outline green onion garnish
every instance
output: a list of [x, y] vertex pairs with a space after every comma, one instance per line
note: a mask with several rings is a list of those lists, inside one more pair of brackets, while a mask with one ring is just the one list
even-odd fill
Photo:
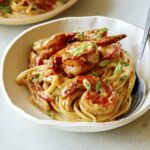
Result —
[[76, 51], [72, 54], [75, 56], [80, 56], [82, 53], [83, 55], [84, 49], [80, 49]]
[[125, 50], [124, 51], [127, 55], [127, 51]]
[[124, 80], [128, 79], [129, 76], [128, 75], [124, 75], [120, 77], [120, 81], [124, 81]]
[[96, 92], [99, 92], [100, 90], [101, 82], [99, 80], [96, 85]]
[[92, 89], [91, 88], [91, 85], [89, 81], [86, 79], [84, 79], [83, 82], [84, 87], [88, 90]]
[[129, 66], [129, 63], [128, 62], [124, 62], [124, 66]]
[[6, 13], [11, 13], [11, 8], [8, 6], [0, 6], [0, 11], [5, 14]]
[[65, 0], [58, 0], [63, 4], [64, 4], [68, 1]]
[[77, 35], [78, 36], [81, 41], [84, 36], [84, 32], [78, 32]]
[[95, 36], [95, 38], [99, 38], [97, 39], [101, 38], [104, 33], [107, 32], [108, 28], [101, 28], [101, 30], [100, 28]]
[[84, 50], [88, 48], [90, 46], [95, 46], [93, 47], [97, 46], [96, 43], [92, 42], [88, 43], [83, 43], [78, 47], [71, 50], [71, 51], [73, 54], [73, 56], [81, 56], [79, 55], [83, 54]]
[[33, 79], [33, 82], [38, 82], [39, 80], [39, 74], [36, 74]]
[[97, 77], [98, 75], [98, 73], [97, 72], [93, 72], [90, 74]]
[[11, 13], [12, 10], [11, 9], [9, 5], [10, 4], [10, 0], [5, 0], [1, 2], [0, 7], [0, 12], [5, 14], [6, 13]]
[[109, 83], [109, 79], [104, 80], [107, 82], [105, 83]]
[[120, 62], [117, 62], [117, 65], [114, 71], [114, 75], [115, 74], [121, 73], [122, 69], [122, 66]]
[[33, 43], [33, 50], [37, 51], [38, 50], [41, 48], [41, 41], [37, 41]]
[[111, 60], [104, 60], [100, 62], [99, 65], [100, 67], [104, 67], [108, 65], [110, 62], [111, 64]]
[[101, 33], [108, 31], [108, 28], [101, 28], [100, 27], [99, 32], [103, 32]]

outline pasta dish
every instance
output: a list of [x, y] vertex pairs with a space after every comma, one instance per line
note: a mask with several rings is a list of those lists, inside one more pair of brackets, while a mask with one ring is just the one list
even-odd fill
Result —
[[127, 36], [124, 34], [109, 36], [107, 27], [83, 32], [59, 33], [37, 41], [33, 43], [29, 57], [29, 68], [18, 75], [16, 80], [18, 84], [25, 85], [28, 87], [31, 95], [29, 99], [33, 105], [49, 116], [53, 119], [62, 121], [81, 122], [105, 122], [118, 119], [129, 110], [132, 102], [132, 96], [131, 96], [135, 81], [135, 72], [134, 65], [130, 57], [127, 53], [121, 46], [120, 40]]
[[18, 18], [27, 16], [31, 16], [41, 14], [50, 11], [63, 5], [69, 1], [70, 0], [0, 0], [0, 17], [9, 18]]

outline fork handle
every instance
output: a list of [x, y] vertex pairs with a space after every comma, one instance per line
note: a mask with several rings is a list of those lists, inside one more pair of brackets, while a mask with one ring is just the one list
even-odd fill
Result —
[[138, 57], [136, 67], [136, 72], [139, 73], [141, 60], [144, 52], [147, 41], [149, 35], [150, 27], [150, 6], [149, 9], [148, 14], [145, 27], [144, 32], [144, 33], [141, 45], [140, 50], [138, 54]]

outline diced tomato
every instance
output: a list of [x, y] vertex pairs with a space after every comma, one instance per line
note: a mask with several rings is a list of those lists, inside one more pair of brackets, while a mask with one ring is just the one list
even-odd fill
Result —
[[40, 82], [42, 83], [37, 83], [38, 86], [35, 86], [35, 83], [31, 81], [31, 87], [33, 91], [42, 91], [43, 89], [42, 84], [44, 83]]
[[121, 47], [120, 43], [115, 44], [110, 50], [110, 54], [109, 52], [105, 57], [105, 59], [113, 59], [119, 56], [120, 52], [120, 47]]
[[108, 97], [104, 97], [103, 99], [102, 97], [101, 103], [103, 106], [107, 106], [109, 104]]
[[42, 91], [43, 89], [43, 83], [41, 83], [43, 82], [39, 83], [37, 87], [37, 91]]
[[49, 103], [50, 102], [52, 101], [52, 98], [51, 98], [46, 95], [42, 93], [43, 94], [39, 94], [40, 97], [44, 100]]
[[35, 59], [35, 66], [43, 65], [44, 64], [43, 60], [44, 59], [39, 56], [38, 55]]
[[46, 11], [52, 10], [53, 8], [53, 6], [56, 2], [56, 0], [26, 0], [26, 2], [37, 6], [37, 7]]
[[0, 3], [3, 3], [4, 1], [5, 0], [0, 0]]
[[53, 5], [55, 4], [56, 0], [43, 0], [43, 2], [39, 3], [38, 6], [40, 9], [44, 9], [42, 10], [48, 11], [53, 9]]
[[62, 58], [60, 57], [56, 57], [56, 59], [54, 59], [51, 65], [50, 69], [54, 70], [53, 71], [51, 74], [51, 75], [58, 74], [62, 72], [60, 67], [61, 61], [62, 63]]
[[36, 90], [35, 86], [33, 82], [31, 82], [31, 87], [33, 91], [37, 91]]

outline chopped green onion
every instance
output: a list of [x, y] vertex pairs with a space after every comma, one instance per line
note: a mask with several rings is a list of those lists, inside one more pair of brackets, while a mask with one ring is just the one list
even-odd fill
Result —
[[96, 85], [96, 92], [99, 92], [100, 90], [101, 82], [99, 80]]
[[98, 73], [97, 72], [93, 72], [90, 74], [97, 77], [98, 75]]
[[77, 35], [78, 36], [80, 40], [84, 37], [84, 32], [78, 32]]
[[129, 63], [128, 62], [124, 62], [124, 66], [129, 66]]
[[86, 79], [84, 79], [83, 82], [84, 87], [88, 90], [92, 89], [91, 88], [91, 85], [89, 81]]
[[10, 13], [12, 11], [10, 7], [9, 8], [10, 0], [7, 0], [3, 1], [0, 5], [0, 12], [5, 14], [6, 13]]
[[98, 48], [97, 44], [94, 42], [92, 42], [92, 46]]
[[124, 75], [120, 77], [120, 81], [124, 81], [124, 80], [128, 79], [129, 76], [128, 75]]
[[47, 114], [50, 118], [52, 116], [52, 112], [50, 111], [48, 111]]
[[39, 74], [36, 74], [33, 79], [33, 82], [38, 82], [39, 80]]
[[126, 52], [128, 51], [124, 50], [125, 53], [128, 53]]
[[122, 69], [122, 66], [120, 62], [117, 62], [117, 65], [114, 71], [114, 75], [115, 74], [121, 73]]
[[3, 13], [10, 13], [11, 12], [11, 8], [8, 6], [0, 6], [0, 11]]
[[108, 31], [108, 28], [101, 28], [100, 27], [99, 32], [103, 32], [101, 33]]
[[98, 39], [102, 37], [101, 33], [97, 33], [99, 34], [96, 34], [95, 38]]
[[58, 0], [63, 4], [67, 3], [66, 2], [66, 0]]
[[76, 51], [72, 54], [75, 56], [80, 56], [84, 51], [84, 49], [81, 49]]
[[95, 38], [101, 38], [104, 32], [107, 32], [108, 28], [102, 28], [98, 30], [98, 32], [95, 36]]
[[83, 54], [84, 50], [90, 46], [96, 46], [96, 43], [92, 42], [88, 43], [84, 43], [82, 44], [78, 47], [71, 50], [71, 51], [73, 54], [73, 56], [81, 56], [79, 55]]
[[107, 84], [109, 81], [108, 79], [105, 80]]
[[111, 60], [104, 60], [100, 62], [99, 65], [100, 67], [104, 67], [111, 63]]
[[33, 43], [33, 50], [37, 51], [37, 50], [41, 48], [41, 42], [39, 41], [37, 41]]

